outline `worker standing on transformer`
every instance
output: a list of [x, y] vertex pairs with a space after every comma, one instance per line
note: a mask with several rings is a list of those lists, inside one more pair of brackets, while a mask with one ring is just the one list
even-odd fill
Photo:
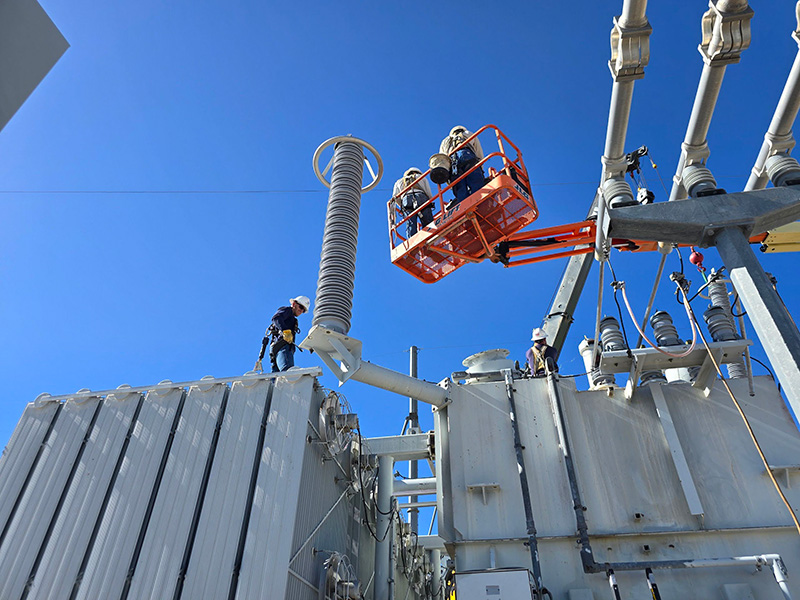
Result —
[[558, 368], [556, 362], [556, 353], [555, 349], [547, 344], [545, 331], [539, 327], [532, 330], [532, 337], [533, 345], [526, 353], [526, 359], [530, 368], [530, 372], [533, 377], [542, 377], [546, 375], [546, 359], [552, 359], [553, 371], [557, 372]]
[[310, 309], [310, 299], [303, 295], [290, 299], [290, 306], [279, 307], [272, 319], [271, 323], [264, 336], [259, 356], [254, 368], [257, 371], [263, 371], [262, 362], [268, 342], [270, 346], [270, 359], [273, 373], [287, 370], [294, 366], [295, 336], [300, 332], [297, 317]]
[[[484, 153], [477, 137], [459, 149], [455, 150], [472, 135], [464, 126], [455, 126], [447, 137], [443, 140], [440, 146], [440, 153], [449, 155], [451, 160], [451, 169], [450, 182], [454, 181], [473, 167], [484, 158]], [[453, 187], [455, 201], [448, 208], [458, 204], [469, 196], [483, 187], [485, 180], [485, 175], [481, 166], [470, 173]]]
[[[402, 212], [406, 217], [419, 208], [432, 197], [430, 185], [426, 179], [421, 179], [422, 171], [415, 167], [407, 169], [402, 177], [395, 182], [393, 190], [393, 198]], [[418, 231], [417, 218], [423, 228], [433, 221], [432, 205], [428, 205], [413, 217], [406, 222], [406, 238], [408, 239]], [[414, 186], [401, 195], [404, 189], [408, 188], [414, 182]]]

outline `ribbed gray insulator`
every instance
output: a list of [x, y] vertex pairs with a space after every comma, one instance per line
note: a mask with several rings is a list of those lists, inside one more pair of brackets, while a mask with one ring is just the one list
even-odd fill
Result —
[[701, 369], [701, 366], [692, 366], [687, 368], [689, 375], [691, 381], [695, 381]]
[[660, 346], [674, 346], [683, 344], [683, 342], [679, 337], [670, 315], [665, 311], [657, 311], [650, 317], [650, 323], [653, 330], [656, 343]]
[[606, 351], [626, 350], [627, 346], [620, 330], [620, 326], [617, 320], [613, 316], [608, 316], [601, 319], [600, 326], [601, 350]]
[[738, 337], [722, 307], [718, 306], [712, 306], [704, 312], [703, 316], [709, 331], [712, 337], [715, 342], [724, 341], [736, 340]]
[[[707, 289], [711, 304], [722, 309], [726, 316], [735, 336], [733, 339], [739, 339], [736, 329], [734, 318], [732, 314], [727, 284], [720, 277], [714, 277], [713, 270], [711, 280]], [[740, 358], [727, 364], [727, 369], [729, 378], [737, 378], [746, 377], [747, 373], [746, 367], [743, 359]]]
[[769, 178], [776, 187], [785, 185], [788, 180], [800, 179], [800, 165], [794, 157], [786, 154], [777, 154], [768, 158], [766, 162], [766, 167]]
[[360, 206], [364, 159], [362, 147], [357, 143], [341, 142], [335, 146], [331, 178], [331, 183], [323, 237], [314, 313], [312, 325], [321, 325], [343, 334], [350, 330]]
[[698, 193], [708, 190], [712, 190], [717, 189], [717, 183], [710, 170], [706, 166], [696, 164], [687, 166], [682, 173], [682, 180], [687, 192], [690, 197], [697, 197]]
[[602, 185], [603, 193], [608, 202], [608, 205], [612, 208], [618, 208], [626, 206], [639, 205], [635, 199], [629, 183], [623, 179], [609, 178]]
[[640, 376], [640, 385], [644, 386], [645, 385], [653, 383], [665, 383], [667, 379], [663, 372], [659, 370], [651, 370], [642, 372]]
[[594, 342], [591, 340], [584, 339], [579, 346], [579, 351], [583, 358], [585, 367], [587, 370], [590, 387], [593, 389], [612, 386], [616, 383], [614, 374], [605, 373], [601, 372], [599, 368], [592, 367], [592, 363]]

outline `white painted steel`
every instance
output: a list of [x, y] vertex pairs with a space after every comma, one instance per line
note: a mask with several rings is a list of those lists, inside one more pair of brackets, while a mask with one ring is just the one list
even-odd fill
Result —
[[96, 398], [81, 398], [80, 401], [69, 401], [64, 405], [28, 487], [19, 502], [19, 507], [9, 525], [7, 533], [0, 548], [0, 598], [19, 598], [45, 535], [50, 519], [54, 514], [59, 497], [65, 485], [89, 424], [100, 400]]
[[[131, 386], [121, 386], [115, 389], [97, 390], [90, 390], [91, 395], [103, 397], [117, 393], [122, 389], [126, 392], [159, 392], [182, 388], [189, 388], [195, 386], [204, 386], [218, 384], [228, 384], [240, 381], [255, 381], [280, 378], [288, 376], [286, 372], [273, 373], [269, 372], [261, 373], [250, 371], [242, 375], [233, 377], [217, 378], [209, 376], [199, 379], [179, 382], [165, 381], [156, 385], [129, 387]], [[322, 369], [318, 367], [292, 369], [290, 376], [295, 377], [306, 375], [317, 376], [322, 375]], [[63, 401], [73, 398], [76, 394], [57, 395], [43, 394], [39, 397], [45, 401], [54, 402]]]
[[[293, 383], [279, 379], [274, 389], [251, 514], [236, 599], [279, 597], [286, 590], [290, 554], [294, 553], [292, 542], [298, 505], [304, 501], [299, 497], [304, 451], [308, 447], [305, 434], [309, 417], [319, 409], [312, 405], [314, 378], [304, 377]], [[306, 493], [315, 493], [312, 489]]]
[[59, 404], [55, 402], [45, 402], [40, 404], [34, 403], [28, 404], [13, 434], [0, 459], [0, 530], [5, 526], [16, 501], [33, 464], [39, 448], [44, 440], [49, 427], [59, 408]]
[[56, 521], [54, 531], [30, 589], [29, 599], [68, 598], [79, 570], [84, 553], [73, 549], [85, 549], [88, 545], [92, 531], [101, 509], [103, 500], [115, 471], [117, 461], [141, 395], [122, 393], [118, 396], [109, 396], [103, 404], [72, 483]]
[[691, 474], [682, 446], [660, 384], [656, 383], [649, 387], [655, 406], [657, 415], [662, 426], [686, 501], [691, 513], [695, 516], [703, 516], [704, 510]]
[[[637, 390], [629, 402], [620, 390], [577, 392], [571, 379], [558, 382], [592, 546], [597, 563], [700, 559], [698, 566], [715, 565], [707, 569], [657, 570], [656, 577], [663, 597], [718, 597], [724, 583], [750, 583], [758, 597], [780, 599], [781, 591], [768, 568], [754, 577], [752, 567], [724, 566], [717, 558], [780, 553], [789, 572], [788, 589], [796, 596], [800, 594], [800, 582], [790, 575], [800, 572], [797, 537], [786, 509], [766, 476], [748, 433], [724, 389], [714, 389], [709, 397], [683, 382], [660, 385], [704, 513], [702, 519], [691, 514], [652, 396], [652, 387]], [[439, 534], [448, 548], [454, 548], [458, 571], [490, 568], [493, 559], [497, 568], [526, 565], [525, 519], [515, 479], [510, 427], [500, 384], [483, 383], [453, 387], [446, 424], [437, 424], [437, 433], [447, 430], [448, 452], [437, 447], [437, 456], [449, 456], [439, 475], [441, 508], [452, 502], [452, 515], [441, 519]], [[571, 590], [590, 590], [599, 598], [609, 593], [604, 576], [584, 574], [575, 540], [575, 517], [553, 419], [547, 404], [544, 380], [515, 380], [514, 387], [536, 522], [544, 583], [555, 597], [563, 597]], [[755, 397], [750, 396], [746, 379], [730, 381], [771, 464], [795, 464], [800, 451], [800, 436], [771, 378], [755, 377]], [[639, 572], [616, 572], [625, 597], [649, 597], [643, 569]], [[784, 491], [795, 506], [800, 505], [800, 481], [794, 471]]]
[[216, 422], [227, 387], [221, 383], [207, 388], [191, 387], [185, 402], [176, 433], [165, 468], [164, 476], [155, 502], [152, 516], [143, 543], [141, 554], [131, 584], [129, 598], [172, 598], [177, 580], [186, 543], [209, 452]]
[[[365, 583], [372, 579], [374, 548], [362, 520], [360, 498], [347, 491], [347, 449], [334, 460], [323, 460], [324, 446], [307, 442], [309, 417], [316, 416], [322, 396], [310, 372], [266, 378], [240, 377], [229, 391], [225, 380], [203, 379], [185, 393], [178, 384], [159, 384], [142, 402], [138, 420], [130, 426], [141, 395], [128, 389], [101, 399], [93, 392], [61, 404], [48, 399], [28, 406], [0, 463], [0, 492], [5, 500], [0, 507], [8, 516], [19, 495], [21, 501], [0, 550], [0, 598], [19, 598], [37, 555], [42, 555], [28, 598], [69, 598], [84, 559], [89, 562], [76, 592], [78, 598], [120, 598], [129, 574], [133, 574], [126, 598], [173, 598], [196, 507], [202, 507], [182, 598], [228, 597], [234, 563], [241, 540], [245, 540], [236, 597], [247, 600], [269, 597], [288, 600], [315, 600], [324, 549], [339, 551], [360, 568]], [[204, 502], [198, 502], [226, 392], [228, 397]], [[261, 450], [256, 449], [269, 387], [275, 385]], [[79, 462], [76, 458], [95, 410], [103, 402]], [[259, 466], [251, 503], [247, 506], [255, 458]], [[291, 566], [297, 577], [287, 580], [291, 553], [298, 554]], [[58, 412], [51, 436], [42, 447], [49, 424]], [[50, 522], [54, 525], [47, 545], [42, 545]], [[65, 487], [73, 465], [75, 475], [69, 488]], [[40, 447], [44, 452], [34, 468], [33, 461]], [[131, 561], [139, 539], [138, 561]], [[20, 492], [33, 467], [27, 490]], [[55, 514], [60, 497], [64, 505]], [[96, 526], [97, 538], [89, 541]]]
[[212, 467], [202, 514], [199, 523], [182, 597], [187, 598], [227, 598], [229, 590], [240, 530], [246, 508], [245, 504], [260, 425], [266, 405], [270, 382], [260, 381], [249, 387], [239, 382], [233, 384], [215, 458]]
[[76, 597], [81, 600], [94, 600], [98, 598], [119, 598], [156, 478], [160, 461], [167, 443], [174, 416], [184, 391], [178, 389], [163, 392], [147, 394], [113, 490], [110, 503], [102, 519], [98, 536], [92, 549], [82, 583]]
[[456, 573], [455, 578], [459, 600], [486, 600], [496, 597], [499, 599], [528, 600], [532, 598], [530, 573], [523, 569], [509, 569], [486, 572]]

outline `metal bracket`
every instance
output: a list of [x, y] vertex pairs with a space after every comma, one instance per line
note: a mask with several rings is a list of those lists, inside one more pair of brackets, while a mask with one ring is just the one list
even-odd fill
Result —
[[500, 485], [497, 483], [482, 483], [478, 484], [474, 484], [466, 486], [468, 492], [480, 492], [482, 496], [483, 504], [486, 505], [488, 504], [487, 497], [487, 491], [500, 491]]
[[317, 353], [338, 379], [341, 384], [348, 380], [358, 369], [361, 365], [362, 342], [352, 337], [337, 332], [319, 325], [314, 325], [307, 336], [299, 346]]
[[790, 475], [792, 471], [800, 472], [800, 465], [769, 465], [769, 470], [773, 472], [774, 474], [782, 476], [784, 485], [787, 489], [791, 489], [790, 480]]

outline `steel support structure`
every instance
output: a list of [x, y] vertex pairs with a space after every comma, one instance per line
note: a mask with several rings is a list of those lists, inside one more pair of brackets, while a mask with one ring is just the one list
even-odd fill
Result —
[[716, 237], [716, 247], [728, 271], [729, 276], [735, 287], [751, 321], [782, 385], [792, 411], [796, 417], [800, 416], [800, 332], [775, 291], [770, 280], [752, 251], [746, 237], [739, 228], [731, 227], [722, 230]]

